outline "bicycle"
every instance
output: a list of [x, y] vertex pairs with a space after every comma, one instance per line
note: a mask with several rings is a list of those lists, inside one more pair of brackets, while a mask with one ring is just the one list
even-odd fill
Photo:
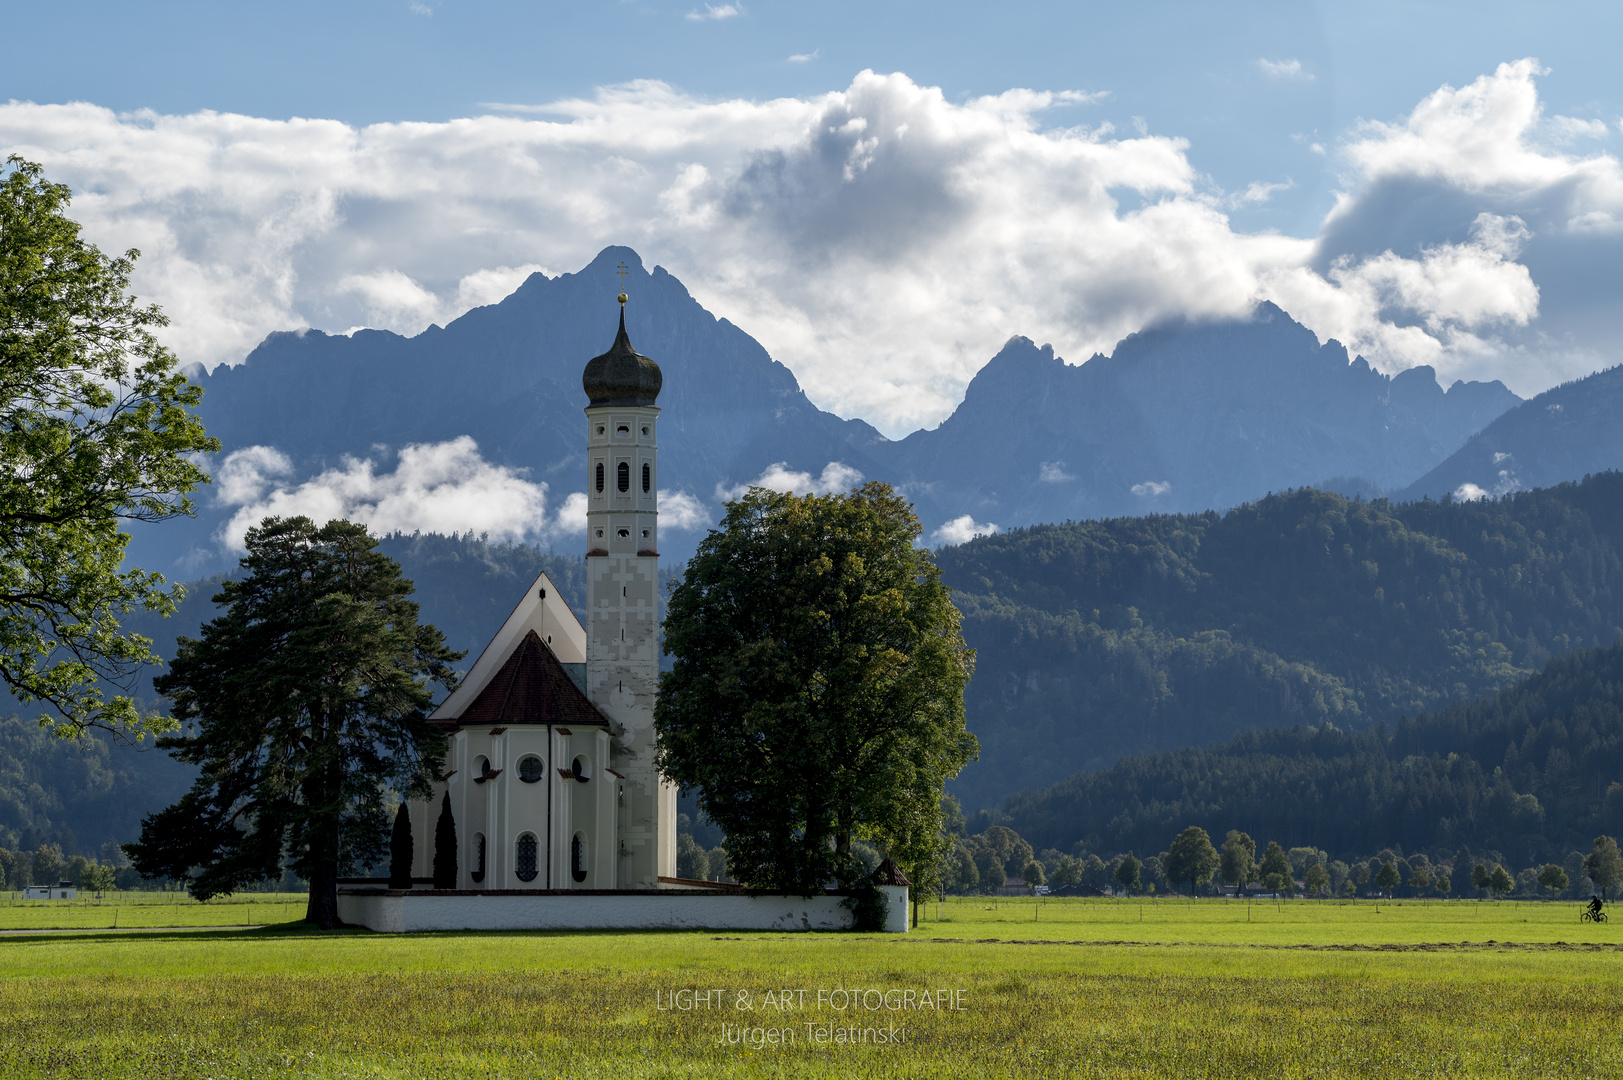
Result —
[[1608, 919], [1608, 914], [1604, 911], [1592, 911], [1586, 908], [1582, 912], [1580, 918], [1581, 922], [1586, 922], [1605, 923]]

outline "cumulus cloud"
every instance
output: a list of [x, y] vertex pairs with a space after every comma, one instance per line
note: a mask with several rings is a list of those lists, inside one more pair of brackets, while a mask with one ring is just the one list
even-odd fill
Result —
[[1142, 497], [1151, 498], [1159, 497], [1167, 493], [1171, 490], [1170, 482], [1160, 481], [1147, 481], [1130, 486], [1130, 491], [1134, 494]]
[[228, 551], [243, 552], [245, 532], [266, 517], [304, 515], [321, 522], [339, 518], [363, 522], [375, 533], [424, 531], [448, 534], [471, 532], [500, 540], [543, 539], [570, 531], [585, 533], [585, 493], [570, 494], [558, 515], [550, 520], [546, 512], [547, 484], [528, 481], [520, 472], [485, 462], [474, 440], [465, 436], [442, 443], [409, 445], [401, 450], [393, 472], [380, 473], [374, 461], [347, 458], [343, 464], [290, 487], [271, 483], [292, 470], [287, 457], [273, 447], [253, 446], [229, 454], [220, 468], [219, 499], [238, 508], [215, 536]]
[[787, 58], [790, 63], [806, 63], [817, 60], [821, 49], [814, 49], [812, 52], [792, 55]]
[[938, 546], [948, 546], [966, 543], [978, 536], [997, 534], [1000, 530], [996, 524], [975, 522], [971, 515], [966, 514], [947, 522], [933, 532], [932, 538]]
[[1267, 75], [1274, 78], [1309, 81], [1313, 79], [1313, 75], [1305, 70], [1299, 60], [1293, 59], [1275, 61], [1263, 58], [1259, 58], [1256, 62], [1258, 67]]
[[712, 516], [702, 501], [684, 490], [659, 494], [659, 517], [663, 527], [683, 531], [705, 528], [712, 524]]
[[1489, 493], [1477, 484], [1468, 482], [1461, 485], [1454, 491], [1453, 496], [1457, 501], [1474, 501], [1489, 498]]
[[829, 462], [818, 477], [814, 477], [810, 472], [791, 471], [783, 461], [769, 466], [756, 480], [730, 487], [717, 485], [716, 497], [724, 502], [738, 499], [753, 486], [800, 495], [813, 494], [819, 495], [847, 491], [860, 485], [864, 480], [861, 472], [842, 463]]
[[743, 12], [742, 5], [728, 4], [716, 5], [705, 3], [702, 10], [697, 9], [691, 10], [686, 14], [685, 18], [690, 21], [720, 21], [741, 16]]
[[[862, 73], [839, 92], [764, 101], [699, 100], [656, 81], [605, 87], [589, 98], [500, 107], [504, 115], [356, 127], [330, 120], [272, 120], [225, 114], [119, 114], [91, 105], [0, 104], [0, 142], [73, 185], [87, 236], [109, 249], [142, 248], [135, 288], [171, 314], [164, 338], [186, 361], [237, 362], [271, 329], [375, 326], [410, 333], [492, 299], [536, 269], [575, 270], [609, 243], [628, 243], [681, 278], [704, 305], [756, 335], [822, 407], [866, 418], [893, 436], [944, 418], [978, 368], [1014, 333], [1053, 342], [1060, 354], [1078, 360], [1161, 318], [1241, 315], [1266, 298], [1389, 371], [1432, 363], [1445, 379], [1501, 375], [1523, 394], [1593, 369], [1590, 356], [1559, 359], [1545, 371], [1519, 360], [1536, 334], [1563, 334], [1514, 242], [1524, 229], [1529, 253], [1561, 236], [1623, 245], [1623, 171], [1603, 142], [1581, 157], [1562, 148], [1594, 123], [1542, 117], [1533, 60], [1427, 96], [1406, 119], [1362, 123], [1339, 148], [1346, 186], [1317, 237], [1236, 231], [1226, 209], [1269, 198], [1273, 181], [1221, 192], [1190, 163], [1188, 142], [1172, 135], [1123, 134], [1076, 111], [1098, 95], [1020, 89], [957, 102], [900, 74]], [[1413, 212], [1414, 185], [1444, 194], [1454, 216]], [[1610, 301], [1595, 300], [1600, 315], [1572, 325], [1601, 340]]]
[[1061, 461], [1040, 463], [1039, 472], [1039, 482], [1050, 483], [1060, 483], [1075, 480], [1075, 476], [1066, 472], [1065, 462]]

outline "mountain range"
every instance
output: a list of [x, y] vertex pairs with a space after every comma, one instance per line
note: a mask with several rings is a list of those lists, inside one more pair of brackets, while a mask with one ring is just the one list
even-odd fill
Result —
[[[404, 446], [472, 437], [485, 460], [547, 483], [549, 507], [583, 485], [581, 368], [613, 339], [617, 264], [631, 266], [627, 327], [638, 349], [659, 361], [663, 372], [661, 487], [688, 497], [698, 512], [662, 527], [662, 553], [675, 562], [689, 555], [728, 491], [761, 477], [774, 464], [818, 477], [830, 464], [897, 485], [913, 499], [928, 534], [943, 542], [969, 535], [965, 528], [936, 534], [942, 524], [963, 518], [1003, 528], [1056, 520], [1227, 507], [1274, 491], [1342, 478], [1355, 486], [1379, 491], [1409, 485], [1460, 449], [1474, 433], [1521, 402], [1502, 383], [1456, 383], [1444, 391], [1429, 367], [1387, 377], [1265, 302], [1244, 320], [1170, 323], [1145, 330], [1077, 366], [1016, 336], [973, 379], [959, 408], [941, 425], [892, 441], [861, 419], [844, 419], [813, 405], [790, 372], [742, 329], [705, 311], [677, 279], [659, 267], [647, 271], [634, 250], [612, 246], [575, 274], [533, 275], [505, 299], [409, 338], [373, 329], [338, 336], [312, 330], [271, 334], [240, 364], [194, 374], [206, 391], [200, 414], [227, 454], [251, 447], [272, 447], [290, 466], [276, 483], [289, 487], [351, 459], [371, 460], [382, 474]], [[198, 519], [138, 530], [131, 551], [137, 562], [193, 578], [230, 567], [216, 535], [237, 507], [228, 484], [202, 496]], [[546, 537], [563, 552], [577, 548], [563, 531]]]

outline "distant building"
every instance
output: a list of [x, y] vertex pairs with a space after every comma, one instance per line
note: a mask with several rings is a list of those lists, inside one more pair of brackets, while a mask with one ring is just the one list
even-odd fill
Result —
[[61, 881], [57, 886], [45, 885], [27, 886], [24, 890], [24, 900], [66, 900], [77, 899], [77, 888], [73, 882], [67, 881]]

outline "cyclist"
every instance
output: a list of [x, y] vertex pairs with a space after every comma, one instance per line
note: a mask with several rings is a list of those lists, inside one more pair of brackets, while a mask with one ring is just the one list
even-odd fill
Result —
[[1599, 915], [1603, 907], [1603, 903], [1596, 894], [1592, 894], [1592, 897], [1587, 909], [1591, 917]]

